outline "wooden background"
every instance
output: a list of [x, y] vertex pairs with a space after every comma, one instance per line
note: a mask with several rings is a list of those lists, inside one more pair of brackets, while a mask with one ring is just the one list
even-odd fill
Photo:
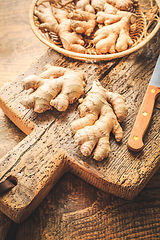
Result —
[[[121, 199], [97, 189], [70, 173], [65, 174], [58, 182], [39, 206], [26, 221], [21, 224], [14, 226], [17, 231], [15, 238], [16, 240], [59, 239], [160, 239], [160, 171], [159, 169], [139, 195], [131, 201]], [[28, 18], [28, 12], [31, 0], [10, 0], [4, 1], [0, 0], [0, 87], [12, 80], [20, 73], [25, 70], [28, 66], [43, 54], [48, 49], [34, 35], [30, 29]], [[0, 111], [0, 158], [26, 136], [20, 130]], [[10, 219], [0, 212], [0, 239], [4, 240], [13, 223]], [[146, 51], [149, 51], [150, 49], [146, 47]]]

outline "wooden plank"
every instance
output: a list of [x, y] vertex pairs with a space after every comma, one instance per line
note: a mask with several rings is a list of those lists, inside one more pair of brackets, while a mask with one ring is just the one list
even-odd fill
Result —
[[[145, 146], [142, 152], [138, 153], [133, 153], [127, 149], [127, 141], [153, 70], [159, 53], [159, 32], [152, 42], [150, 49], [145, 53], [143, 49], [132, 55], [124, 58], [108, 62], [102, 62], [96, 63], [76, 61], [65, 57], [51, 50], [50, 50], [13, 82], [7, 85], [1, 92], [1, 108], [14, 123], [23, 131], [29, 135], [23, 140], [0, 160], [1, 180], [2, 181], [11, 175], [16, 176], [18, 182], [15, 188], [0, 198], [0, 206], [2, 211], [16, 222], [21, 222], [33, 211], [46, 195], [61, 176], [67, 171], [72, 172], [91, 184], [103, 190], [111, 193], [122, 198], [131, 199], [139, 193], [146, 183], [159, 167], [159, 121], [160, 113], [156, 107], [154, 110], [152, 119], [144, 138]], [[87, 158], [82, 156], [71, 135], [69, 125], [74, 119], [78, 117], [77, 103], [72, 106], [64, 113], [60, 113], [55, 110], [49, 111], [43, 114], [36, 114], [31, 110], [27, 110], [19, 103], [20, 99], [28, 93], [22, 90], [20, 83], [22, 78], [31, 74], [38, 74], [43, 71], [43, 68], [46, 63], [81, 70], [85, 72], [88, 80], [87, 84], [86, 91], [91, 87], [93, 80], [99, 80], [103, 86], [110, 90], [119, 92], [126, 98], [129, 109], [128, 117], [122, 124], [124, 135], [123, 141], [119, 144], [115, 142], [113, 135], [111, 135], [110, 143], [112, 152], [108, 158], [101, 162], [96, 162], [90, 157]]]
[[[133, 200], [129, 201], [114, 196], [97, 189], [73, 174], [69, 173], [65, 173], [37, 208], [23, 223], [17, 224], [18, 226], [17, 233], [15, 239], [17, 240], [21, 239], [26, 240], [37, 239], [50, 240], [54, 239], [58, 240], [69, 239], [131, 239], [159, 239], [160, 225], [160, 168], [141, 192]], [[9, 219], [0, 211], [0, 227], [1, 239], [4, 240], [7, 231], [10, 225]]]

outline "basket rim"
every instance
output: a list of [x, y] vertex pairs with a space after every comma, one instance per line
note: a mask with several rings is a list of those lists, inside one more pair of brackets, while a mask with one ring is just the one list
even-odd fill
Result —
[[[65, 49], [61, 47], [59, 47], [53, 42], [51, 42], [43, 37], [39, 32], [36, 26], [35, 26], [33, 17], [34, 15], [34, 8], [38, 0], [33, 0], [30, 6], [29, 13], [29, 20], [30, 26], [33, 32], [40, 41], [52, 49], [68, 57], [69, 57], [80, 60], [91, 61], [99, 61], [110, 60], [123, 57], [132, 53], [138, 50], [151, 40], [158, 31], [160, 27], [160, 17], [157, 21], [157, 24], [151, 33], [142, 41], [136, 45], [124, 51], [116, 53], [110, 54], [106, 54], [100, 55], [102, 54], [97, 55], [93, 54], [84, 54], [71, 51]], [[159, 8], [160, 8], [160, 4], [159, 0], [156, 0], [157, 3]]]

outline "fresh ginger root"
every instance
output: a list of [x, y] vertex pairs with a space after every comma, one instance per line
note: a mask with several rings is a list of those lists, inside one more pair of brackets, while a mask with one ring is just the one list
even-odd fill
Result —
[[69, 17], [71, 18], [71, 28], [76, 32], [81, 34], [83, 33], [88, 36], [90, 36], [94, 29], [96, 25], [96, 15], [92, 13], [87, 12], [82, 10], [76, 10], [71, 13], [70, 13]]
[[[129, 34], [130, 25], [136, 22], [136, 17], [134, 13], [128, 12], [128, 8], [130, 8], [139, 0], [128, 0], [124, 1], [116, 0], [79, 0], [76, 4], [77, 9], [69, 13], [68, 11], [53, 7], [49, 3], [49, 2], [38, 5], [34, 13], [38, 18], [40, 22], [39, 28], [44, 29], [50, 32], [54, 32], [60, 39], [64, 49], [75, 52], [82, 53], [90, 53], [88, 47], [93, 46], [92, 50], [97, 54], [108, 53], [112, 53], [124, 51], [128, 48], [132, 46], [133, 42]], [[40, 0], [40, 3], [48, 1], [46, 0]], [[88, 39], [87, 36], [91, 36], [92, 39]]]
[[[110, 147], [109, 142], [110, 133], [113, 132], [115, 136], [116, 141], [119, 142], [123, 137], [123, 131], [119, 123], [125, 119], [127, 114], [127, 108], [124, 101], [123, 97], [119, 94], [110, 92], [103, 88], [99, 82], [94, 81], [92, 88], [86, 97], [79, 106], [79, 110], [81, 118], [76, 120], [71, 123], [71, 129], [75, 135], [75, 141], [77, 145], [81, 145], [81, 151], [84, 156], [89, 156], [92, 152], [95, 147], [94, 154], [94, 160], [100, 161], [107, 157], [110, 151]], [[112, 105], [113, 111], [110, 105]]]
[[67, 68], [52, 66], [49, 64], [45, 65], [46, 71], [42, 72], [39, 76], [34, 75], [30, 75], [22, 80], [22, 86], [24, 90], [32, 88], [34, 91], [28, 96], [21, 100], [22, 105], [23, 105], [27, 108], [33, 108], [35, 112], [41, 113], [47, 110], [52, 108], [52, 106], [59, 111], [65, 111], [68, 107], [69, 104], [72, 104], [79, 99], [84, 92], [84, 87], [86, 86], [84, 74], [80, 71], [75, 71]]
[[41, 23], [39, 27], [41, 29], [47, 29], [49, 31], [56, 33], [58, 33], [58, 23], [54, 16], [53, 15], [52, 11], [49, 5], [48, 6], [48, 7], [44, 5], [39, 5], [38, 10], [35, 10], [34, 14], [40, 19]]
[[84, 42], [81, 35], [76, 33], [77, 32], [72, 31], [71, 26], [71, 21], [69, 18], [69, 13], [66, 11], [60, 9], [54, 8], [53, 11], [54, 11], [54, 15], [57, 20], [59, 24], [59, 31], [58, 33], [61, 40], [64, 48], [68, 50], [76, 52], [83, 53], [85, 52], [85, 48], [83, 47], [84, 43]]
[[98, 0], [100, 1], [95, 0], [91, 0], [91, 4], [93, 7], [97, 12], [100, 11], [104, 11], [105, 7], [106, 2], [107, 3], [119, 9], [120, 10], [128, 11], [132, 9], [134, 5], [138, 5], [138, 0]]
[[129, 35], [130, 24], [134, 23], [136, 19], [135, 15], [129, 12], [117, 11], [117, 13], [116, 14], [112, 14], [104, 13], [101, 15], [100, 11], [97, 15], [97, 20], [100, 23], [104, 22], [106, 25], [99, 29], [95, 32], [95, 36], [92, 42], [96, 45], [96, 49], [98, 53], [111, 53], [120, 52], [125, 50], [133, 44], [133, 42], [130, 36]]
[[127, 17], [129, 19], [129, 23], [131, 24], [135, 23], [136, 19], [137, 18], [135, 14], [124, 11], [121, 11], [109, 4], [105, 4], [105, 10], [103, 11], [99, 11], [97, 14], [97, 21], [98, 23], [102, 23], [106, 26], [114, 23], [120, 21], [123, 17]]
[[35, 14], [39, 19], [41, 23], [40, 26], [41, 30], [43, 28], [53, 32], [57, 34], [60, 38], [63, 46], [66, 50], [68, 50], [76, 52], [83, 53], [85, 52], [85, 48], [83, 47], [84, 43], [84, 42], [81, 35], [76, 33], [77, 32], [73, 32], [71, 28], [71, 23], [69, 18], [68, 17], [69, 13], [67, 11], [55, 8], [54, 7], [52, 12], [51, 6], [47, 5], [46, 7], [44, 4], [38, 6], [37, 10], [35, 10]]
[[107, 3], [112, 5], [121, 10], [126, 11], [132, 10], [133, 6], [137, 6], [138, 4], [138, 0], [107, 0]]
[[98, 12], [99, 11], [103, 11], [104, 9], [104, 5], [106, 4], [106, 0], [97, 0], [99, 1], [95, 0], [91, 0], [91, 4], [94, 9]]
[[79, 0], [76, 4], [76, 9], [78, 9], [89, 12], [94, 13], [95, 13], [93, 6], [90, 5], [90, 0]]

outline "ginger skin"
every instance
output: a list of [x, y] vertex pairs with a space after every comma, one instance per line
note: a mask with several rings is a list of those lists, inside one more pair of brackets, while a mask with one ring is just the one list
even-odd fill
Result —
[[106, 0], [98, 0], [100, 1], [95, 0], [91, 0], [91, 4], [94, 9], [98, 12], [99, 11], [103, 11], [104, 10], [104, 6], [106, 2]]
[[97, 14], [97, 21], [98, 23], [102, 23], [106, 26], [114, 23], [119, 21], [123, 18], [127, 17], [129, 19], [129, 23], [131, 24], [135, 23], [136, 19], [137, 18], [135, 14], [124, 11], [119, 10], [116, 8], [109, 4], [105, 4], [105, 8], [104, 11], [99, 11]]
[[84, 11], [85, 11], [85, 9], [88, 4], [90, 4], [90, 0], [79, 0], [76, 4], [76, 9], [80, 9]]
[[[136, 19], [133, 15], [132, 13], [128, 12], [117, 11], [117, 14], [115, 15], [103, 13], [108, 17], [104, 18], [101, 18], [97, 20], [101, 23], [104, 21], [106, 25], [99, 29], [95, 32], [95, 36], [92, 42], [96, 45], [96, 49], [98, 53], [112, 53], [124, 51], [133, 44], [133, 42], [129, 35], [129, 33], [130, 23], [134, 23]], [[96, 16], [100, 17], [99, 15]]]
[[[99, 54], [114, 53], [124, 51], [132, 46], [133, 42], [129, 34], [130, 25], [136, 22], [136, 17], [134, 13], [128, 12], [128, 6], [132, 7], [137, 0], [129, 0], [125, 1], [117, 0], [81, 0], [77, 2], [76, 7], [77, 9], [69, 13], [68, 11], [53, 7], [49, 3], [49, 2], [38, 5], [34, 13], [38, 18], [40, 22], [39, 28], [52, 32], [59, 36], [64, 49], [75, 52], [80, 53], [90, 53], [90, 46], [95, 54]], [[40, 3], [48, 1], [46, 0], [40, 0]], [[121, 6], [125, 4], [126, 8]], [[87, 37], [91, 36], [91, 39], [87, 38]]]
[[110, 4], [115, 7], [119, 9], [119, 10], [128, 11], [132, 9], [133, 7], [133, 5], [138, 5], [138, 0], [107, 0], [107, 3]]
[[[89, 156], [92, 152], [95, 147], [93, 154], [95, 160], [100, 161], [107, 157], [110, 152], [110, 147], [109, 142], [110, 132], [114, 132], [113, 133], [117, 142], [121, 141], [123, 137], [123, 131], [118, 121], [122, 121], [126, 118], [127, 112], [127, 108], [124, 100], [122, 96], [116, 93], [109, 92], [101, 86], [99, 82], [94, 81], [92, 88], [86, 97], [83, 101], [79, 106], [79, 110], [81, 118], [76, 120], [71, 123], [71, 129], [75, 135], [74, 139], [77, 145], [81, 145], [80, 149], [84, 156]], [[109, 102], [112, 106], [112, 109], [109, 104]]]
[[75, 71], [67, 68], [52, 66], [48, 64], [45, 67], [47, 70], [42, 73], [38, 76], [34, 75], [31, 75], [22, 80], [21, 84], [24, 90], [32, 88], [34, 91], [28, 96], [21, 100], [21, 104], [27, 108], [33, 108], [35, 112], [40, 113], [52, 108], [52, 106], [59, 111], [65, 111], [68, 107], [69, 104], [72, 104], [79, 99], [84, 92], [84, 88], [86, 84], [84, 74], [80, 71]]
[[53, 7], [53, 11], [52, 11], [50, 6], [40, 5], [39, 5], [37, 10], [35, 10], [35, 14], [39, 19], [41, 23], [39, 27], [42, 29], [48, 29], [46, 30], [56, 33], [60, 38], [63, 46], [66, 50], [82, 53], [86, 52], [84, 46], [83, 48], [84, 42], [81, 35], [77, 34], [77, 33], [72, 31], [71, 27], [71, 23], [69, 18], [68, 17], [69, 12], [60, 9], [54, 8]]
[[83, 53], [85, 52], [85, 48], [83, 47], [84, 43], [84, 42], [81, 35], [76, 33], [77, 32], [73, 32], [71, 28], [71, 21], [69, 18], [69, 13], [63, 10], [54, 8], [53, 11], [54, 11], [54, 15], [57, 20], [59, 24], [59, 29], [58, 34], [62, 42], [64, 48], [68, 50], [76, 52]]
[[95, 14], [90, 13], [85, 11], [80, 10], [76, 10], [71, 13], [70, 13], [69, 17], [71, 18], [71, 26], [72, 30], [73, 30], [78, 33], [82, 34], [83, 33], [88, 36], [90, 36], [94, 29], [96, 25], [96, 18]]
[[133, 5], [138, 5], [138, 0], [98, 0], [100, 1], [95, 0], [91, 0], [91, 4], [95, 10], [100, 11], [104, 11], [105, 7], [106, 2], [107, 3], [119, 9], [119, 10], [128, 11], [131, 9], [132, 9]]
[[94, 9], [90, 4], [90, 0], [79, 0], [76, 5], [76, 9], [78, 9], [92, 13], [95, 13]]
[[56, 33], [58, 33], [58, 23], [54, 16], [53, 15], [52, 11], [50, 7], [46, 7], [43, 5], [41, 5], [37, 8], [39, 9], [34, 11], [36, 12], [34, 12], [36, 16], [40, 19], [41, 23], [39, 27], [39, 28], [43, 29], [47, 29], [49, 31]]

